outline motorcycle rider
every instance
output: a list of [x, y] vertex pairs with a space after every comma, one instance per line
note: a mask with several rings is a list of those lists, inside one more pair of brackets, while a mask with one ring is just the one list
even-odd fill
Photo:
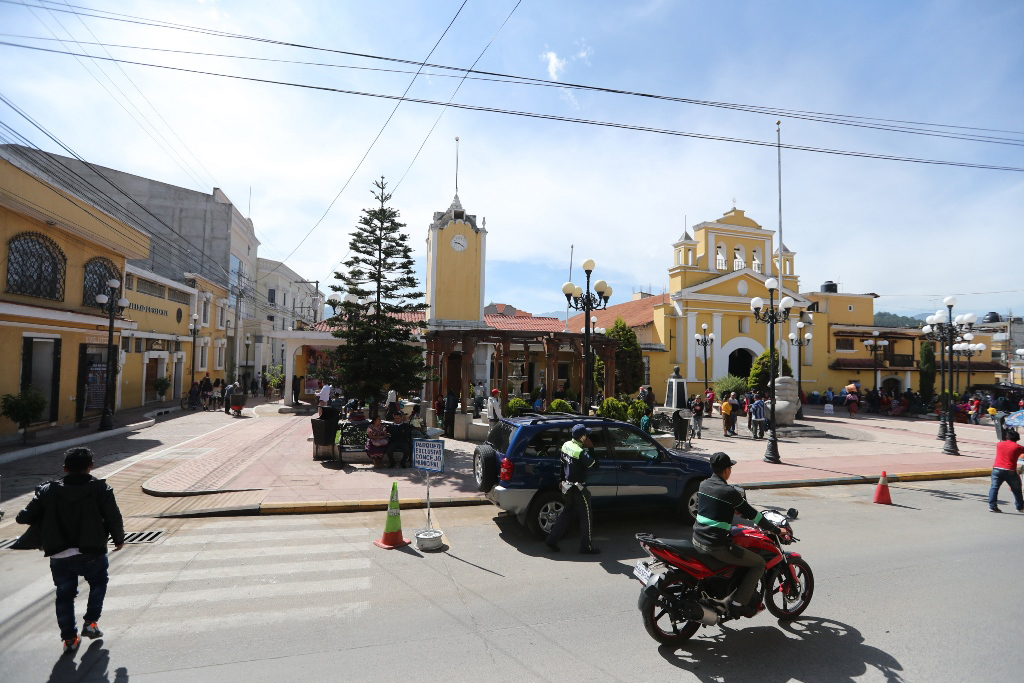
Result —
[[575, 424], [571, 430], [572, 439], [564, 443], [561, 450], [561, 458], [564, 480], [561, 484], [564, 506], [545, 540], [545, 544], [552, 552], [560, 551], [558, 544], [574, 515], [578, 517], [580, 526], [580, 554], [598, 554], [600, 550], [593, 547], [591, 534], [592, 524], [590, 500], [591, 496], [585, 485], [587, 469], [597, 466], [597, 461], [589, 450], [594, 446], [589, 437], [590, 430], [582, 424]]
[[783, 534], [780, 529], [765, 519], [747, 503], [740, 491], [727, 483], [736, 462], [723, 452], [716, 452], [710, 458], [713, 475], [701, 483], [698, 492], [698, 511], [693, 529], [692, 544], [700, 551], [722, 562], [748, 568], [732, 596], [730, 610], [733, 616], [754, 616], [757, 612], [757, 602], [752, 600], [756, 587], [766, 568], [766, 560], [756, 553], [735, 545], [731, 539], [732, 521], [735, 513], [751, 520], [763, 530], [776, 534]]

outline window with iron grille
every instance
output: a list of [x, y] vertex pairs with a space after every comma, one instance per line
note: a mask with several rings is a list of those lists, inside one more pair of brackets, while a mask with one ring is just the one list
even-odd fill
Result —
[[190, 304], [190, 294], [174, 289], [168, 288], [167, 293], [167, 300], [174, 302], [185, 304]]
[[202, 325], [205, 326], [209, 325], [209, 311], [210, 305], [208, 301], [204, 301], [202, 305]]
[[7, 293], [20, 294], [59, 301], [63, 301], [66, 275], [66, 257], [56, 242], [44, 235], [37, 233], [21, 233], [12, 237], [8, 244], [8, 259], [6, 289]]
[[143, 353], [143, 340], [140, 338], [135, 338], [135, 353]]
[[650, 382], [650, 356], [642, 356], [644, 371], [644, 384], [649, 386]]
[[132, 290], [134, 287], [134, 275], [130, 274], [126, 274], [124, 280], [124, 288], [127, 290]]
[[113, 279], [120, 280], [120, 272], [111, 260], [97, 256], [86, 263], [84, 269], [83, 305], [99, 308], [103, 307], [94, 298], [99, 294], [109, 295], [108, 280]]
[[136, 290], [140, 293], [161, 298], [165, 298], [165, 287], [150, 281], [138, 278]]
[[851, 338], [837, 338], [835, 341], [835, 346], [836, 350], [854, 350], [853, 341], [855, 341]]

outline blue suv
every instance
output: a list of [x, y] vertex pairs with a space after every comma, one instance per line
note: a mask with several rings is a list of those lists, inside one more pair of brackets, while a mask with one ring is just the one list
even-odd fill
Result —
[[561, 477], [560, 451], [573, 425], [582, 423], [590, 429], [597, 465], [587, 473], [587, 482], [595, 508], [663, 506], [675, 509], [685, 524], [694, 523], [697, 507], [697, 490], [700, 482], [713, 473], [707, 458], [665, 448], [631, 424], [606, 418], [550, 413], [502, 419], [491, 429], [485, 442], [474, 450], [474, 474], [478, 489], [500, 508], [513, 513], [538, 537], [546, 535], [563, 507], [559, 484]]

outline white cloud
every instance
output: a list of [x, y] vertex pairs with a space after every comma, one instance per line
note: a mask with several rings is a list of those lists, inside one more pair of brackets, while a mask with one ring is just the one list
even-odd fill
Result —
[[546, 62], [547, 70], [551, 80], [558, 80], [560, 75], [564, 71], [567, 61], [563, 58], [559, 58], [556, 52], [552, 50], [547, 50], [540, 55], [541, 59]]

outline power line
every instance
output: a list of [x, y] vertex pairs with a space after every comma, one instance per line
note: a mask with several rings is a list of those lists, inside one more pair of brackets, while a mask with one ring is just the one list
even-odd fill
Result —
[[[612, 122], [525, 111], [407, 97], [345, 89], [205, 71], [129, 60], [116, 60], [124, 63], [181, 72], [276, 85], [382, 99], [393, 100], [475, 111], [601, 127], [605, 127], [672, 136], [776, 148], [775, 142], [689, 132], [643, 125]], [[785, 149], [851, 157], [955, 167], [1018, 172], [1024, 172], [1024, 168], [1018, 167], [920, 158], [817, 147], [787, 143], [780, 146]], [[58, 54], [76, 54], [64, 51], [32, 46], [14, 45], [28, 49]], [[1, 40], [0, 45], [13, 45]], [[101, 56], [93, 59], [114, 59]]]
[[[705, 106], [711, 106], [793, 118], [807, 118], [824, 122], [873, 128], [879, 126], [859, 124], [855, 121], [868, 121], [902, 125], [894, 127], [880, 127], [881, 129], [908, 132], [903, 126], [943, 128], [1024, 135], [1022, 131], [910, 121], [905, 120], [787, 109], [685, 98], [681, 98], [602, 87], [560, 82], [552, 80], [482, 71], [472, 71], [472, 73], [556, 87], [587, 90], [651, 98]], [[321, 47], [267, 38], [257, 37], [176, 23], [68, 4], [69, 10], [54, 7], [55, 11], [74, 12], [78, 9], [100, 14], [82, 14], [89, 17], [152, 27], [198, 33], [206, 35], [345, 55], [412, 65], [421, 65], [416, 61]], [[463, 72], [463, 68], [427, 63], [427, 67]], [[3, 3], [33, 7], [24, 1], [0, 0]], [[985, 141], [990, 136], [978, 136], [977, 141]], [[48, 3], [52, 0], [39, 0]]]
[[[332, 200], [323, 214], [281, 262], [282, 263], [294, 254], [324, 220], [336, 202], [351, 182], [383, 133], [411, 88], [419, 74], [418, 70], [406, 87], [401, 97], [397, 98], [395, 105], [358, 163], [336, 196]], [[423, 64], [431, 56], [452, 26], [469, 0], [464, 0], [459, 8], [424, 60]], [[275, 266], [271, 271], [256, 280], [262, 280], [277, 270], [279, 266]]]

